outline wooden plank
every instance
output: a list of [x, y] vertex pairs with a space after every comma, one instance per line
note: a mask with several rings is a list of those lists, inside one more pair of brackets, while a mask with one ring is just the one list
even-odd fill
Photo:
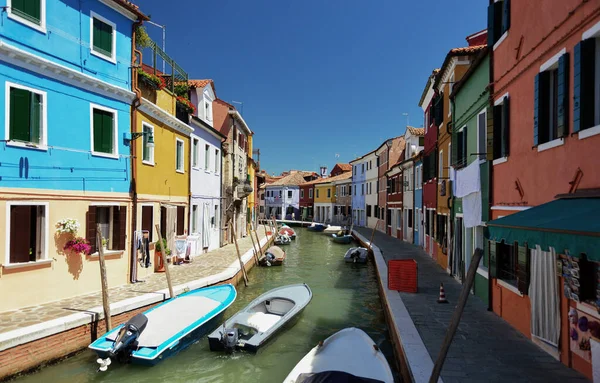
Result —
[[102, 244], [102, 235], [100, 227], [100, 224], [96, 224], [96, 236], [98, 252], [99, 256], [99, 260], [101, 283], [102, 294], [103, 308], [104, 313], [106, 330], [107, 332], [112, 329], [110, 306], [109, 302], [108, 289], [106, 270], [104, 255], [104, 250]]
[[170, 299], [171, 298], [175, 297], [173, 290], [170, 274], [169, 265], [167, 261], [166, 254], [166, 246], [163, 246], [163, 240], [162, 235], [160, 229], [160, 225], [156, 223], [155, 227], [157, 231], [158, 236], [160, 245], [161, 245], [161, 254], [163, 262], [165, 269], [165, 273], [167, 281], [169, 292]]
[[230, 221], [231, 223], [232, 230], [234, 242], [236, 249], [237, 254], [240, 265], [243, 275], [245, 286], [249, 285], [248, 284], [248, 279], [244, 265], [241, 256], [237, 240], [237, 238], [233, 222]]

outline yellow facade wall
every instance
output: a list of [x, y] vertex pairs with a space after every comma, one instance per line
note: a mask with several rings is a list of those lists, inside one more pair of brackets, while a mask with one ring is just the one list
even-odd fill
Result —
[[[248, 167], [247, 172], [253, 188], [255, 187], [254, 183], [255, 177], [255, 169], [253, 163], [250, 161], [248, 161]], [[253, 135], [249, 135], [247, 138], [248, 142], [248, 154], [249, 158], [252, 158], [253, 148]], [[250, 209], [255, 209], [255, 191], [247, 197], [248, 205]]]
[[[335, 203], [335, 189], [332, 184], [325, 184], [321, 185], [316, 183], [315, 188], [314, 203]], [[327, 190], [331, 191], [330, 192], [330, 198], [327, 197]], [[318, 189], [318, 194], [317, 192]]]
[[[47, 203], [46, 223], [47, 231], [46, 243], [47, 261], [7, 266], [9, 255], [5, 246], [0, 246], [0, 291], [4, 292], [0, 305], [0, 312], [7, 311], [100, 291], [101, 287], [98, 256], [66, 253], [63, 249], [65, 244], [69, 239], [68, 235], [58, 235], [55, 226], [60, 219], [75, 218], [81, 226], [76, 236], [86, 237], [86, 214], [91, 203], [95, 204], [127, 206], [127, 227], [131, 226], [131, 205], [128, 194], [107, 193], [87, 194], [66, 192], [61, 196], [51, 195], [52, 191], [37, 190], [28, 195], [27, 203]], [[106, 260], [108, 287], [114, 287], [128, 283], [131, 242], [129, 236], [128, 228], [124, 251], [107, 253]], [[8, 213], [7, 202], [18, 201], [26, 202], [20, 196], [5, 194], [10, 191], [6, 189], [0, 197], [0, 217], [5, 220]], [[8, 238], [10, 228], [6, 225], [0, 225], [0, 238]], [[65, 316], [70, 313], [65, 310]]]

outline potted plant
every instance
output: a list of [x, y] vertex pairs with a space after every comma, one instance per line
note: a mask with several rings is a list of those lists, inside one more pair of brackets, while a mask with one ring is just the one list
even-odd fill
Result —
[[90, 243], [86, 239], [81, 237], [77, 237], [67, 242], [64, 247], [64, 250], [79, 254], [84, 254], [89, 255], [92, 249]]
[[57, 232], [60, 234], [69, 234], [75, 236], [80, 226], [77, 220], [75, 219], [67, 218], [61, 220], [56, 223]]
[[161, 241], [157, 241], [155, 245], [155, 272], [164, 272], [165, 270], [164, 268], [165, 266], [163, 262], [162, 255], [163, 251], [167, 259], [171, 255], [171, 251], [167, 245], [167, 241], [164, 237]]
[[166, 87], [166, 83], [163, 77], [158, 76], [154, 74], [148, 73], [141, 68], [138, 68], [138, 79], [149, 86], [154, 89], [162, 89]]
[[179, 105], [184, 109], [186, 113], [190, 114], [194, 114], [196, 113], [196, 109], [194, 105], [192, 104], [190, 100], [182, 96], [178, 96], [176, 100]]
[[102, 238], [102, 245], [103, 251], [107, 252], [108, 239], [106, 238]]

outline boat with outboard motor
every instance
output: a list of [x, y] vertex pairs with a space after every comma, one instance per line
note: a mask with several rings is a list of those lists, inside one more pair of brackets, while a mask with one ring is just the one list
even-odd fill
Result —
[[287, 225], [283, 224], [281, 228], [279, 229], [278, 234], [280, 235], [284, 235], [284, 234], [290, 237], [291, 240], [295, 240], [297, 235], [295, 231]]
[[331, 235], [331, 239], [336, 243], [343, 244], [348, 244], [352, 242], [354, 238], [351, 234], [348, 234], [348, 231], [344, 231], [342, 230], [338, 232]]
[[255, 352], [287, 324], [297, 317], [310, 302], [312, 298], [312, 292], [307, 284], [293, 284], [276, 288], [265, 293], [256, 298], [247, 306], [225, 322], [222, 326], [208, 336], [210, 351], [226, 351], [230, 352], [236, 349], [242, 349]]
[[340, 226], [336, 226], [328, 225], [327, 226], [323, 231], [324, 234], [333, 234], [343, 230], [344, 229]]
[[296, 365], [285, 379], [284, 383], [348, 382], [365, 383], [394, 383], [394, 378], [390, 366], [380, 349], [363, 330], [356, 328], [345, 328], [322, 341], [316, 346]]
[[367, 248], [359, 247], [353, 247], [349, 249], [348, 249], [344, 256], [344, 259], [346, 263], [367, 263], [368, 257], [368, 250]]
[[146, 365], [153, 365], [186, 348], [214, 328], [220, 321], [225, 310], [235, 301], [237, 294], [235, 287], [229, 284], [203, 288], [187, 292], [166, 301], [142, 313], [136, 315], [124, 324], [114, 328], [92, 343], [88, 347], [96, 352], [99, 357], [98, 362], [100, 371], [106, 371], [112, 360], [116, 360], [122, 363], [129, 362]]
[[264, 266], [281, 266], [285, 259], [286, 255], [284, 250], [277, 246], [271, 246], [266, 250], [264, 255], [259, 258], [259, 265]]
[[313, 222], [310, 226], [307, 227], [307, 230], [315, 232], [321, 232], [325, 230], [326, 226], [325, 224]]
[[277, 245], [289, 245], [291, 242], [291, 238], [286, 234], [281, 234], [281, 233], [277, 235], [274, 241], [274, 244]]

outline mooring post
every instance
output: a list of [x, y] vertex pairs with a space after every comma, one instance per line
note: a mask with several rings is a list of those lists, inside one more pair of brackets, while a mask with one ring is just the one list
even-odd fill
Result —
[[373, 250], [372, 249], [372, 244], [373, 242], [376, 229], [379, 224], [380, 220], [378, 219], [374, 228], [373, 229], [371, 237], [369, 244], [369, 251]]
[[108, 292], [108, 288], [103, 246], [103, 239], [101, 231], [100, 224], [97, 224], [97, 233], [96, 237], [99, 257], [99, 261], [101, 281], [103, 308], [104, 313], [106, 330], [107, 332], [112, 329], [112, 325], [110, 307]]
[[477, 248], [474, 253], [468, 270], [465, 282], [463, 285], [459, 299], [449, 325], [437, 359], [435, 363], [429, 383], [437, 383], [446, 357], [452, 341], [457, 329], [475, 278], [475, 275], [483, 253], [482, 249]]
[[252, 225], [249, 232], [250, 236], [250, 237], [252, 241], [253, 248], [253, 252], [256, 263], [258, 264], [259, 260], [258, 255], [258, 251], [257, 253], [254, 237], [252, 234]]
[[174, 294], [171, 280], [169, 267], [166, 256], [166, 253], [167, 249], [165, 244], [163, 247], [163, 240], [160, 229], [160, 225], [156, 223], [155, 227], [158, 235], [159, 241], [161, 248], [161, 255], [163, 264], [165, 269], [165, 273], [167, 281], [169, 292], [170, 298], [174, 298]]
[[242, 260], [237, 240], [235, 229], [232, 223], [232, 230], [234, 242], [236, 249], [237, 254], [240, 265], [243, 275], [245, 286], [249, 285], [248, 284], [248, 279], [243, 261]]

